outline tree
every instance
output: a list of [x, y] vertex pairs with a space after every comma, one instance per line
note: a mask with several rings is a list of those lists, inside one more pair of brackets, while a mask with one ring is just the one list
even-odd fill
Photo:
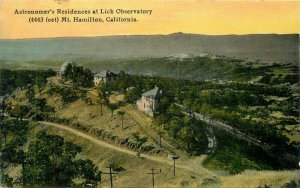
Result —
[[145, 137], [139, 136], [141, 135], [137, 132], [133, 132], [135, 133], [131, 133], [131, 136], [134, 141], [135, 141], [138, 146], [140, 146], [147, 142], [147, 137]]
[[15, 72], [13, 73], [15, 73], [14, 78], [14, 83], [16, 87], [20, 87], [21, 89], [29, 83], [30, 83], [30, 78], [28, 72], [29, 71], [22, 70], [21, 71]]
[[36, 100], [35, 98], [34, 104], [34, 108], [37, 113], [43, 112], [47, 104], [46, 103], [46, 99], [44, 98], [37, 98]]
[[162, 140], [160, 139], [162, 139], [162, 135], [164, 132], [164, 127], [163, 129], [164, 125], [161, 125], [157, 127], [157, 131], [159, 135], [159, 144], [161, 148], [162, 144]]
[[46, 78], [41, 74], [43, 73], [36, 73], [35, 78], [34, 84], [37, 86], [39, 93], [40, 94], [41, 94], [42, 88], [42, 87], [46, 82]]
[[100, 105], [100, 114], [103, 115], [103, 106], [105, 103], [106, 102], [102, 99], [99, 99], [98, 102]]
[[171, 105], [171, 100], [170, 98], [172, 97], [163, 96], [165, 97], [162, 97], [159, 101], [159, 105], [157, 110], [161, 113], [165, 113], [170, 105]]
[[108, 98], [110, 94], [110, 91], [107, 85], [103, 84], [99, 87], [98, 94], [100, 98], [100, 100], [101, 100], [105, 103], [103, 104], [108, 104], [109, 102]]
[[4, 186], [7, 187], [5, 186], [9, 187], [13, 187], [13, 178], [12, 178], [6, 174], [4, 174], [0, 176], [0, 186]]
[[15, 106], [10, 113], [15, 116], [22, 121], [24, 116], [28, 113], [29, 110], [27, 106], [23, 105], [19, 105]]
[[69, 64], [66, 67], [64, 74], [64, 76], [66, 79], [70, 79], [76, 86], [91, 87], [93, 84], [93, 75], [91, 70], [87, 68], [83, 69], [84, 68], [80, 66], [76, 66]]
[[127, 102], [131, 103], [135, 101], [139, 98], [140, 98], [142, 92], [140, 88], [139, 87], [135, 87], [131, 89], [130, 89], [126, 92], [124, 97]]
[[47, 105], [46, 99], [44, 98], [36, 98], [34, 101], [33, 110], [36, 114], [37, 115], [36, 118], [41, 119], [44, 117], [46, 117], [50, 115], [50, 114], [54, 112], [54, 108]]
[[6, 101], [6, 97], [5, 97], [0, 104], [0, 108], [2, 113], [4, 113], [7, 107]]
[[117, 86], [119, 90], [120, 91], [124, 94], [126, 93], [126, 89], [127, 89], [129, 85], [129, 81], [128, 76], [124, 71], [120, 71], [118, 75], [118, 78], [116, 82]]
[[35, 95], [33, 87], [30, 87], [26, 92], [26, 96], [31, 104], [32, 101], [33, 102]]
[[92, 162], [91, 160], [84, 160], [80, 159], [76, 161], [77, 165], [78, 168], [77, 168], [79, 175], [80, 173], [79, 178], [85, 179], [84, 180], [84, 185], [85, 187], [88, 183], [89, 184], [97, 185], [97, 182], [101, 182], [101, 173], [98, 169]]
[[114, 111], [118, 108], [117, 104], [111, 103], [110, 104], [109, 102], [108, 107], [111, 111], [111, 117], [113, 117], [113, 115]]
[[90, 160], [75, 160], [76, 155], [82, 151], [80, 147], [70, 142], [65, 141], [62, 137], [55, 135], [50, 135], [44, 132], [39, 132], [36, 139], [31, 142], [28, 148], [26, 163], [28, 164], [24, 170], [23, 176], [24, 184], [34, 186], [34, 185], [43, 186], [71, 186], [74, 179], [77, 178], [82, 178], [85, 183], [94, 183], [100, 180], [101, 176], [99, 171]]
[[184, 126], [184, 127], [180, 129], [179, 134], [180, 139], [184, 142], [182, 143], [183, 145], [182, 147], [186, 149], [189, 153], [191, 150], [191, 143], [192, 139], [194, 139], [191, 128], [188, 126]]
[[82, 78], [79, 80], [82, 86], [87, 87], [91, 87], [93, 84], [93, 74], [91, 70], [87, 68], [83, 69], [83, 72], [80, 72], [78, 78]]
[[121, 123], [122, 131], [124, 128], [124, 124], [123, 126], [124, 121], [123, 123], [124, 119], [125, 112], [123, 111], [118, 111], [118, 115], [121, 116]]

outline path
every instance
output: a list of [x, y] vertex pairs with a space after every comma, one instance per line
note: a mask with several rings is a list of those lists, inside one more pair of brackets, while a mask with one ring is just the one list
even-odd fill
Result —
[[[133, 105], [125, 105], [118, 108], [122, 110], [133, 119], [136, 121], [141, 131], [149, 138], [156, 142], [159, 146], [160, 138], [159, 134], [154, 131], [151, 127], [152, 123], [152, 119], [149, 117], [136, 110]], [[164, 139], [162, 137], [161, 140], [162, 148], [165, 148], [166, 150], [171, 152], [181, 157], [187, 156], [185, 154], [185, 153], [180, 151], [176, 149], [176, 147], [172, 145]], [[111, 98], [110, 96], [110, 101], [114, 103], [118, 102], [117, 101], [115, 94], [114, 96], [113, 94]], [[98, 96], [98, 94], [94, 92], [91, 91], [89, 92], [91, 95]]]
[[[160, 136], [155, 132], [151, 129], [152, 119], [146, 116], [142, 117], [140, 117], [144, 114], [139, 113], [135, 110], [133, 106], [130, 106], [126, 105], [118, 108], [121, 109], [128, 115], [136, 121], [141, 131], [151, 139], [157, 143], [158, 145], [160, 141]], [[165, 139], [161, 138], [162, 147], [166, 149], [168, 151], [170, 151], [181, 157], [186, 156], [185, 153], [180, 151], [176, 149], [176, 147], [167, 142]], [[62, 87], [63, 87], [66, 85], [61, 83], [60, 84], [59, 77], [52, 77], [47, 80], [52, 84]], [[88, 89], [84, 89], [87, 90], [90, 95], [93, 96], [94, 100], [97, 101], [98, 99], [98, 93], [94, 90]], [[114, 95], [113, 94], [110, 98], [111, 102], [115, 102], [118, 100], [116, 100]], [[72, 86], [68, 86], [66, 87], [70, 87]], [[81, 88], [79, 89], [83, 89], [85, 88]]]
[[[161, 138], [162, 145], [163, 147], [179, 156], [180, 157], [177, 161], [178, 164], [177, 167], [188, 170], [193, 171], [205, 172], [208, 174], [212, 174], [212, 172], [202, 167], [202, 161], [208, 156], [204, 155], [191, 157], [187, 157], [186, 153], [177, 149], [167, 141]], [[144, 115], [135, 110], [133, 106], [124, 106], [119, 108], [123, 110], [131, 117], [136, 121], [142, 131], [150, 138], [159, 143], [159, 134], [152, 130], [151, 126], [152, 122], [151, 118], [147, 117], [140, 117]], [[75, 134], [79, 134], [92, 141], [107, 147], [132, 155], [136, 156], [136, 152], [115, 146], [99, 140], [91, 136], [79, 131], [56, 123], [44, 122], [50, 125], [50, 124], [59, 128], [71, 131]], [[163, 159], [159, 157], [152, 156], [143, 154], [141, 154], [142, 157], [146, 157], [147, 159], [163, 163], [166, 163], [173, 166], [173, 161], [169, 159], [170, 160]], [[51, 84], [63, 87], [65, 84], [60, 83], [58, 77], [53, 77], [48, 80]], [[94, 90], [88, 90], [88, 93], [92, 95], [97, 101], [98, 93]], [[215, 137], [211, 137], [213, 141], [215, 141]]]
[[[107, 148], [133, 156], [137, 157], [137, 152], [136, 152], [126, 149], [113, 145], [97, 139], [87, 134], [73, 128], [68, 127], [61, 124], [49, 122], [42, 121], [38, 121], [38, 123], [45, 125], [52, 126], [69, 132], [73, 134], [88, 140], [96, 144]], [[190, 171], [197, 173], [201, 173], [200, 172], [212, 175], [212, 172], [204, 168], [195, 169], [193, 164], [191, 164], [191, 166], [184, 164], [178, 160], [177, 159], [176, 166], [176, 167], [182, 169]], [[141, 154], [140, 157], [156, 162], [167, 164], [172, 166], [173, 165], [173, 161], [169, 159], [164, 159], [161, 157], [153, 156], [145, 154]], [[201, 169], [201, 171], [197, 171], [200, 170]]]
[[[267, 147], [261, 143], [262, 142], [245, 134], [234, 128], [233, 127], [223, 123], [217, 120], [215, 120], [208, 116], [206, 116], [200, 113], [192, 112], [189, 113], [184, 111], [182, 112], [188, 115], [193, 116], [199, 120], [203, 121], [209, 124], [219, 128], [223, 129], [227, 131], [241, 139], [245, 140], [257, 146], [263, 147]], [[185, 107], [179, 104], [174, 104], [182, 108], [184, 108]]]
[[[272, 146], [264, 144], [261, 141], [249, 136], [234, 128], [220, 121], [212, 119], [212, 118], [208, 116], [204, 116], [203, 114], [194, 112], [186, 112], [184, 111], [182, 112], [191, 116], [193, 115], [194, 116], [199, 120], [201, 120], [209, 124], [222, 129], [241, 139], [242, 139], [259, 147], [260, 147], [266, 151], [270, 150], [270, 149]], [[290, 154], [285, 152], [285, 156], [287, 160], [296, 164], [299, 160], [299, 158]], [[184, 108], [184, 106], [179, 104], [174, 104], [182, 108]]]
[[[120, 107], [120, 109], [124, 110], [126, 114], [127, 114], [133, 118], [137, 123], [142, 132], [146, 135], [151, 139], [153, 140], [158, 144], [159, 144], [160, 138], [159, 139], [160, 136], [154, 132], [151, 128], [152, 121], [149, 117], [145, 117], [141, 118], [141, 114], [135, 111], [135, 109], [131, 106], [122, 106], [124, 107]], [[162, 146], [166, 148], [168, 150], [178, 155], [179, 155], [183, 156], [184, 154], [176, 149], [175, 147], [166, 141], [162, 138], [161, 140]], [[59, 81], [59, 77], [52, 77], [47, 80], [51, 83], [51, 84], [63, 87], [65, 84], [60, 83]], [[94, 98], [97, 102], [98, 93], [93, 90], [87, 90]], [[113, 97], [109, 98], [112, 100], [115, 100], [113, 95]]]
[[[134, 107], [130, 106], [125, 106], [120, 108], [122, 109], [135, 120], [138, 124], [141, 130], [146, 134], [152, 139], [157, 142], [158, 145], [159, 143], [159, 135], [155, 133], [154, 132], [151, 128], [152, 120], [147, 117], [140, 118], [142, 114], [141, 114], [135, 111], [135, 109], [131, 109]], [[167, 148], [167, 149], [172, 151], [173, 153], [176, 148], [172, 145], [170, 144], [162, 138], [162, 140], [161, 138], [162, 146]]]
[[217, 147], [217, 141], [215, 136], [213, 132], [213, 130], [211, 126], [206, 126], [206, 131], [205, 133], [207, 137], [208, 141], [208, 153], [214, 153]]
[[[205, 134], [208, 140], [207, 153], [214, 153], [217, 148], [217, 140], [214, 134], [213, 130], [211, 126], [206, 126], [206, 129]], [[196, 119], [204, 121], [202, 118], [198, 117], [195, 114], [197, 113], [193, 112], [192, 113], [190, 112], [182, 111], [182, 113], [188, 116], [192, 116], [195, 115]], [[184, 108], [183, 105], [181, 105], [176, 103], [174, 104], [180, 107], [180, 108]], [[201, 161], [204, 161], [205, 157], [204, 159]]]

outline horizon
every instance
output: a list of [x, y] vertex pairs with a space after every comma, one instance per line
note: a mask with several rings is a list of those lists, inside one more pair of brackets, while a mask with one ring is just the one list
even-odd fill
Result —
[[22, 38], [4, 39], [0, 38], [0, 40], [41, 40], [46, 39], [44, 40], [51, 39], [58, 39], [85, 38], [92, 38], [111, 37], [131, 37], [137, 36], [135, 37], [152, 36], [161, 36], [180, 35], [190, 35], [209, 36], [240, 36], [259, 35], [300, 35], [299, 33], [255, 33], [237, 34], [205, 34], [199, 33], [201, 34], [195, 33], [191, 33], [177, 32], [173, 32], [175, 33], [163, 34], [124, 34], [108, 35], [104, 35], [86, 36], [64, 36], [54, 37], [36, 38]]

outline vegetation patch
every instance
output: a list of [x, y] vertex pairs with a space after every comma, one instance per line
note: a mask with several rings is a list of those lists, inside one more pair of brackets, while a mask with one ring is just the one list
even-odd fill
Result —
[[45, 132], [38, 132], [36, 136], [32, 135], [34, 137], [25, 148], [25, 144], [29, 141], [28, 139], [33, 127], [26, 122], [19, 120], [9, 120], [5, 122], [5, 140], [1, 139], [1, 151], [1, 168], [5, 173], [7, 168], [13, 166], [21, 165], [21, 174], [15, 179], [7, 175], [9, 174], [4, 173], [0, 180], [0, 185], [5, 186], [11, 186], [16, 184], [20, 184], [23, 186], [58, 186], [56, 185], [65, 186], [78, 186], [78, 183], [73, 182], [76, 179], [80, 179], [80, 185], [86, 186], [88, 184], [92, 184], [96, 185], [101, 179], [100, 172], [90, 160], [75, 159], [76, 155], [81, 152], [81, 148], [73, 143], [65, 141], [62, 137], [53, 135], [46, 134]]
[[276, 154], [268, 153], [259, 147], [249, 144], [242, 140], [238, 139], [234, 137], [230, 134], [223, 131], [219, 129], [214, 129], [215, 136], [216, 136], [218, 141], [218, 145], [217, 149], [214, 154], [210, 155], [204, 162], [203, 165], [207, 168], [215, 170], [225, 170], [232, 174], [236, 174], [241, 172], [247, 169], [264, 170], [276, 169], [289, 168], [288, 165], [280, 162], [280, 154], [277, 152]]
[[218, 177], [214, 176], [210, 177], [208, 177], [203, 179], [201, 185], [201, 187], [209, 187], [215, 185], [222, 183], [221, 182]]

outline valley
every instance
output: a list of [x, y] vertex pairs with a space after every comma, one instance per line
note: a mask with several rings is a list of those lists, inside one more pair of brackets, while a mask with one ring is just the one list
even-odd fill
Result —
[[[1, 69], [1, 111], [6, 116], [1, 116], [1, 150], [2, 154], [1, 161], [6, 184], [12, 183], [19, 186], [26, 180], [28, 185], [55, 185], [59, 179], [52, 171], [58, 168], [56, 160], [63, 160], [65, 155], [50, 155], [49, 162], [49, 172], [54, 179], [48, 182], [47, 178], [34, 181], [28, 174], [23, 181], [22, 164], [27, 161], [31, 173], [37, 173], [35, 165], [29, 162], [33, 160], [40, 161], [34, 154], [30, 153], [37, 139], [47, 143], [55, 143], [50, 136], [43, 134], [56, 135], [55, 139], [63, 139], [80, 147], [74, 156], [74, 165], [90, 164], [79, 160], [92, 160], [94, 174], [89, 177], [85, 174], [74, 174], [67, 185], [76, 186], [86, 186], [87, 184], [109, 186], [110, 182], [108, 171], [109, 166], [114, 170], [113, 181], [115, 187], [150, 187], [152, 182], [150, 173], [152, 168], [156, 169], [155, 186], [163, 187], [286, 187], [300, 184], [297, 178], [299, 154], [299, 99], [298, 66], [291, 64], [264, 63], [225, 57], [197, 56], [181, 58], [175, 57], [124, 60], [112, 60], [102, 63], [80, 62], [66, 64], [62, 74], [54, 61], [41, 68], [44, 63], [28, 62], [11, 69]], [[95, 85], [95, 75], [102, 75], [103, 71], [98, 74], [92, 72], [105, 69], [105, 77], [101, 77], [101, 83]], [[98, 169], [102, 179], [97, 178]], [[115, 79], [106, 75], [117, 75]], [[36, 70], [30, 65], [37, 65]], [[150, 66], [156, 62], [158, 66]], [[10, 62], [6, 66], [13, 66]], [[114, 74], [104, 68], [112, 70]], [[152, 72], [147, 75], [146, 70]], [[174, 175], [174, 161], [176, 162]]]

